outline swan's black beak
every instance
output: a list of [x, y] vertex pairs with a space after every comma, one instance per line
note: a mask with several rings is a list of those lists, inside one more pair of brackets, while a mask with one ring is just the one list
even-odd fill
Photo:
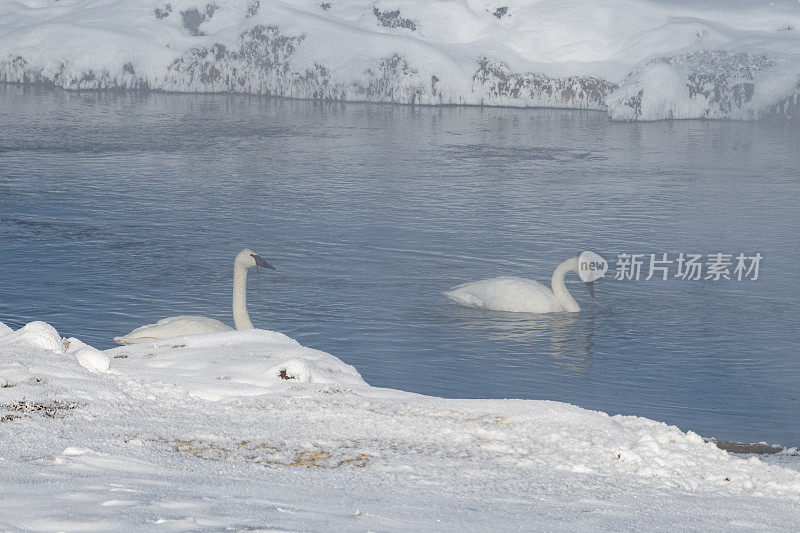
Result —
[[264, 260], [263, 258], [256, 254], [251, 254], [255, 262], [256, 266], [258, 266], [266, 268], [273, 270], [275, 270], [275, 268]]
[[592, 298], [595, 298], [595, 294], [594, 289], [593, 282], [589, 281], [591, 282], [585, 282], [585, 285], [588, 291]]

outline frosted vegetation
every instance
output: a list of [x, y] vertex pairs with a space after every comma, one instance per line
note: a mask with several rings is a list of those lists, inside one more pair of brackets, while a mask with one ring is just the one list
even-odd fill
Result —
[[17, 0], [0, 4], [0, 81], [47, 84], [70, 89], [144, 88], [185, 92], [232, 92], [330, 100], [395, 102], [409, 104], [455, 104], [556, 107], [606, 110], [612, 119], [651, 120], [674, 118], [718, 118], [753, 119], [770, 115], [794, 117], [800, 108], [800, 3], [793, 1], [745, 4], [734, 2], [686, 2], [615, 0], [607, 2], [544, 0], [217, 0], [207, 3], [194, 0], [148, 0], [133, 2], [118, 0]]
[[0, 459], [0, 490], [5, 505], [0, 522], [2, 530], [136, 531], [233, 530], [366, 530], [607, 529], [793, 529], [800, 519], [800, 476], [790, 449], [767, 461], [728, 454], [695, 434], [644, 418], [608, 415], [562, 403], [514, 400], [449, 400], [368, 386], [356, 369], [328, 353], [304, 347], [281, 333], [257, 330], [195, 335], [99, 351], [74, 338], [64, 339], [47, 323], [33, 322], [15, 331], [0, 323], [0, 437], [4, 443]]

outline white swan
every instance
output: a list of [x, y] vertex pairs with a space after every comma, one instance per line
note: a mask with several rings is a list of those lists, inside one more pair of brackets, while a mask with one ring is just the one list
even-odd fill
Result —
[[[126, 335], [114, 338], [115, 342], [122, 345], [155, 341], [160, 339], [178, 336], [219, 332], [234, 330], [230, 326], [218, 320], [200, 316], [181, 315], [163, 319], [154, 324], [145, 325], [135, 329]], [[250, 249], [244, 249], [236, 257], [234, 263], [233, 290], [233, 300], [232, 304], [235, 329], [240, 331], [254, 328], [249, 316], [246, 304], [246, 286], [247, 270], [255, 265], [275, 270], [272, 266]]]
[[[515, 277], [499, 277], [462, 284], [443, 294], [460, 305], [502, 311], [531, 313], [572, 312], [580, 312], [580, 307], [567, 289], [564, 282], [565, 276], [570, 271], [578, 272], [578, 258], [574, 257], [563, 262], [555, 269], [551, 282], [552, 290], [536, 281]], [[587, 288], [593, 298], [594, 294], [592, 282], [585, 282]]]

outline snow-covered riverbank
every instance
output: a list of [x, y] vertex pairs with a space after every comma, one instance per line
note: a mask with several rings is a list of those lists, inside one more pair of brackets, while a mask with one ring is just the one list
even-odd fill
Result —
[[751, 119], [766, 115], [796, 116], [800, 91], [800, 3], [787, 0], [748, 6], [735, 2], [690, 2], [615, 0], [608, 2], [537, 0], [218, 0], [199, 2], [195, 0], [16, 0], [0, 4], [0, 81], [51, 84], [69, 89], [140, 88], [186, 92], [236, 92], [320, 99], [432, 104], [532, 106], [605, 109], [613, 119], [720, 118]]
[[100, 352], [74, 339], [62, 339], [51, 326], [36, 321], [15, 332], [0, 324], [0, 436], [0, 482], [4, 504], [0, 519], [1, 529], [108, 531], [121, 530], [357, 530], [570, 529], [646, 527], [650, 529], [752, 527], [792, 530], [800, 519], [800, 474], [786, 456], [769, 461], [730, 455], [691, 433], [643, 418], [608, 415], [557, 402], [509, 400], [449, 400], [369, 387], [354, 368], [327, 353], [305, 347], [279, 333], [258, 330], [178, 338]]

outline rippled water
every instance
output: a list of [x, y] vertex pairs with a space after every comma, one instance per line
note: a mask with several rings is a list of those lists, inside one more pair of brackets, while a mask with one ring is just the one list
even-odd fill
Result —
[[[355, 365], [370, 384], [441, 396], [552, 399], [604, 411], [647, 416], [722, 439], [800, 445], [799, 328], [800, 129], [792, 125], [711, 121], [612, 124], [603, 113], [554, 110], [427, 108], [357, 104], [328, 104], [239, 96], [124, 93], [67, 93], [0, 85], [0, 320], [16, 328], [33, 319], [51, 322], [62, 335], [76, 336], [103, 349], [113, 336], [170, 315], [198, 313], [231, 323], [230, 288], [233, 255], [245, 245], [259, 252], [279, 270], [250, 272], [248, 305], [255, 326], [280, 331]], [[585, 309], [580, 314], [529, 316], [460, 308], [439, 293], [458, 283], [499, 275], [515, 275], [547, 281], [557, 263], [588, 248], [613, 259], [619, 252], [762, 252], [764, 259], [757, 282], [600, 281], [592, 303], [575, 275], [567, 283]]]

